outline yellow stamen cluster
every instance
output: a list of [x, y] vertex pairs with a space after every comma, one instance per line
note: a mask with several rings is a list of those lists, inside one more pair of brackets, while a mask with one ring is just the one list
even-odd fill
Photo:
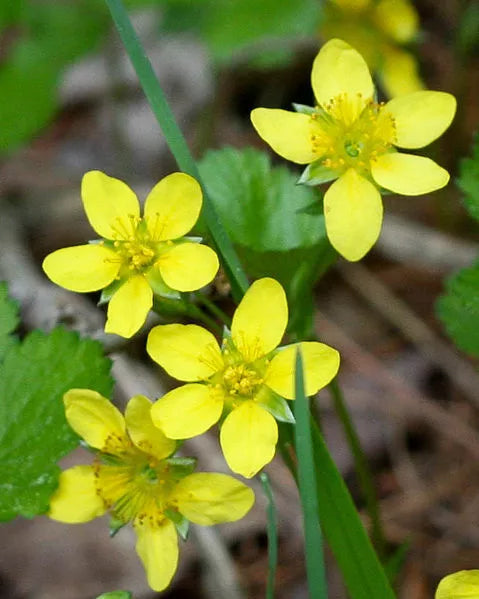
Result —
[[104, 463], [100, 458], [94, 464], [94, 471], [96, 492], [116, 519], [125, 524], [131, 521], [141, 525], [146, 522], [151, 526], [160, 525], [165, 518], [164, 511], [167, 507], [166, 503], [167, 497], [174, 483], [169, 477], [167, 465], [138, 450], [132, 444], [121, 458], [117, 459], [117, 464]]
[[154, 243], [143, 219], [132, 215], [128, 215], [129, 219], [126, 223], [124, 219], [117, 218], [113, 227], [114, 235], [114, 247], [119, 255], [122, 262], [130, 271], [142, 272], [152, 266], [158, 256], [157, 243]]
[[252, 397], [255, 393], [260, 385], [263, 384], [263, 380], [255, 370], [243, 363], [235, 365], [231, 365], [226, 368], [223, 374], [223, 382], [226, 392], [233, 395]]
[[351, 167], [366, 175], [370, 170], [370, 164], [379, 156], [389, 151], [395, 138], [395, 123], [392, 117], [384, 112], [384, 104], [370, 101], [365, 104], [360, 94], [353, 96], [346, 94], [341, 94], [333, 98], [323, 108], [319, 108], [310, 116], [313, 124], [311, 139], [313, 150], [320, 160], [322, 165], [341, 174]]

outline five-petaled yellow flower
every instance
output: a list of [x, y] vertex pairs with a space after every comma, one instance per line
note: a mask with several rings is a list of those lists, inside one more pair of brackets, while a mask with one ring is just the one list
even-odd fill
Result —
[[211, 248], [197, 243], [198, 239], [184, 237], [196, 223], [202, 206], [202, 190], [196, 180], [183, 173], [174, 173], [162, 179], [152, 190], [145, 201], [144, 216], [140, 218], [140, 205], [134, 192], [123, 182], [98, 171], [90, 171], [82, 179], [82, 200], [90, 224], [103, 239], [98, 243], [60, 249], [48, 255], [43, 262], [43, 268], [50, 279], [57, 284], [72, 291], [89, 292], [105, 289], [102, 298], [109, 301], [108, 316], [104, 331], [130, 338], [142, 326], [153, 303], [153, 293], [166, 296], [199, 289], [210, 282], [215, 276], [219, 266], [217, 256]]
[[131, 521], [138, 537], [136, 548], [146, 570], [149, 584], [155, 591], [161, 591], [169, 584], [176, 570], [178, 558], [178, 545], [177, 530], [185, 532], [188, 521], [203, 525], [234, 521], [243, 517], [254, 503], [254, 495], [251, 489], [228, 475], [212, 473], [192, 473], [195, 463], [194, 459], [170, 457], [176, 446], [176, 442], [167, 438], [150, 420], [151, 403], [145, 396], [135, 396], [128, 403], [124, 417], [106, 398], [93, 391], [85, 389], [73, 389], [65, 394], [64, 399], [67, 420], [72, 427], [96, 452], [94, 464], [76, 466], [61, 473], [58, 488], [51, 499], [49, 515], [52, 519], [67, 523], [83, 523], [102, 515], [109, 509], [112, 516], [112, 532]]
[[395, 98], [384, 105], [376, 103], [372, 80], [366, 63], [358, 52], [341, 40], [335, 39], [325, 44], [314, 61], [311, 79], [317, 104], [315, 108], [300, 106], [297, 113], [278, 109], [257, 108], [251, 112], [252, 123], [261, 137], [281, 156], [298, 164], [309, 164], [299, 182], [315, 185], [337, 179], [324, 194], [324, 211], [327, 234], [334, 248], [348, 260], [355, 261], [363, 257], [377, 240], [381, 228], [383, 212], [380, 187], [402, 195], [417, 195], [427, 193], [445, 186], [449, 179], [449, 173], [429, 158], [397, 151], [395, 146], [407, 149], [421, 148], [439, 137], [452, 121], [456, 106], [455, 98], [447, 93], [435, 91], [419, 91]]
[[324, 13], [321, 23], [320, 32], [326, 40], [334, 38], [341, 38], [358, 50], [366, 61], [370, 69], [376, 73], [385, 92], [391, 97], [413, 92], [425, 88], [418, 74], [418, 67], [414, 56], [401, 46], [414, 40], [418, 32], [418, 15], [412, 3], [408, 0], [329, 0], [324, 7]]
[[235, 312], [230, 333], [226, 332], [221, 349], [212, 333], [199, 326], [175, 324], [155, 326], [148, 336], [147, 351], [171, 376], [190, 383], [167, 393], [152, 406], [152, 420], [169, 438], [180, 439], [189, 438], [203, 433], [223, 417], [220, 434], [220, 442], [226, 460], [232, 471], [249, 478], [253, 476], [273, 458], [278, 436], [276, 420], [293, 421], [292, 415], [284, 398], [294, 399], [294, 369], [297, 347], [301, 348], [304, 364], [306, 393], [311, 396], [331, 381], [339, 368], [339, 353], [334, 349], [318, 342], [305, 342], [278, 349], [286, 328], [288, 317], [287, 301], [283, 288], [275, 279], [265, 278], [257, 281], [250, 287]]
[[453, 573], [447, 576], [441, 580], [436, 591], [435, 599], [479, 599], [479, 570], [464, 570]]

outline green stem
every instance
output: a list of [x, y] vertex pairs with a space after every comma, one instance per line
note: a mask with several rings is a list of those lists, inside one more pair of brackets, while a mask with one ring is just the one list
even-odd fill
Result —
[[268, 502], [266, 510], [267, 514], [268, 557], [268, 575], [266, 593], [266, 599], [274, 599], [274, 591], [278, 557], [278, 543], [277, 520], [277, 512], [271, 487], [269, 479], [266, 473], [260, 473], [260, 480]]
[[222, 310], [204, 294], [198, 293], [195, 298], [201, 303], [228, 328], [231, 328], [232, 319]]
[[341, 389], [336, 377], [329, 385], [333, 400], [334, 407], [337, 415], [342, 424], [349, 446], [354, 458], [355, 468], [365, 500], [367, 509], [371, 522], [371, 535], [373, 543], [380, 557], [385, 557], [386, 547], [386, 542], [381, 521], [379, 504], [372, 474], [369, 464], [362, 447], [360, 440], [349, 412]]
[[195, 178], [203, 188], [204, 198], [202, 216], [209, 230], [215, 246], [222, 259], [223, 265], [231, 283], [234, 299], [239, 301], [248, 288], [249, 283], [230, 240], [220, 222], [213, 204], [202, 183], [197, 166], [191, 154], [185, 139], [177, 124], [174, 116], [149, 60], [134, 30], [130, 20], [121, 0], [105, 0], [124, 46], [137, 75], [145, 95], [165, 137], [167, 143], [181, 170]]
[[295, 443], [298, 460], [298, 485], [303, 517], [303, 524], [305, 543], [305, 552], [306, 570], [310, 597], [314, 599], [328, 599], [324, 560], [323, 539], [318, 501], [316, 471], [314, 460], [309, 403], [305, 394], [304, 383], [304, 372], [301, 352], [299, 348], [296, 353], [295, 376], [295, 417], [296, 421], [295, 436]]
[[167, 314], [171, 314], [189, 317], [203, 323], [210, 329], [220, 336], [222, 336], [223, 331], [221, 326], [198, 306], [190, 302], [185, 299], [181, 300], [173, 300], [161, 297], [157, 299], [155, 296], [152, 310], [161, 316]]

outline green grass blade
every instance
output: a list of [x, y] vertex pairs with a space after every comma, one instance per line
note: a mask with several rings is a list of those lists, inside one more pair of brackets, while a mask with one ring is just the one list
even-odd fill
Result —
[[274, 592], [276, 573], [278, 558], [278, 543], [277, 520], [277, 512], [271, 487], [269, 479], [266, 473], [261, 473], [260, 478], [264, 492], [268, 500], [267, 511], [267, 525], [268, 547], [268, 575], [266, 593], [266, 599], [274, 599]]
[[303, 515], [303, 525], [304, 529], [306, 568], [310, 598], [315, 599], [327, 599], [327, 589], [324, 562], [323, 545], [318, 505], [317, 486], [311, 432], [311, 423], [308, 399], [305, 394], [303, 364], [300, 348], [296, 354], [295, 377], [295, 405], [296, 431], [295, 440], [298, 463], [298, 484]]
[[203, 187], [204, 196], [202, 216], [220, 256], [230, 281], [235, 299], [239, 301], [248, 287], [248, 281], [230, 240], [220, 222], [213, 205], [201, 181], [196, 164], [190, 152], [185, 139], [177, 123], [159, 82], [153, 70], [150, 62], [134, 30], [128, 15], [121, 0], [105, 0], [124, 46], [137, 75], [145, 95], [165, 137], [169, 147], [177, 162], [180, 169], [195, 178]]
[[329, 385], [333, 401], [334, 408], [339, 419], [342, 424], [347, 441], [354, 459], [356, 473], [359, 481], [366, 504], [367, 511], [371, 521], [371, 537], [375, 548], [381, 558], [386, 555], [386, 542], [382, 526], [379, 503], [377, 497], [373, 476], [366, 456], [363, 449], [353, 421], [350, 415], [341, 389], [337, 377]]
[[326, 538], [340, 569], [351, 599], [394, 599], [395, 595], [363, 526], [349, 492], [330, 454], [318, 427], [312, 422], [313, 451], [317, 474], [317, 492], [320, 518]]

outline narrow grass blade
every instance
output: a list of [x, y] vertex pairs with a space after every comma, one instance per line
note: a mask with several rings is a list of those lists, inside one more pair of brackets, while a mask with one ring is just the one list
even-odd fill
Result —
[[308, 400], [305, 394], [303, 364], [300, 348], [296, 354], [295, 377], [295, 386], [296, 450], [298, 461], [298, 484], [302, 508], [305, 546], [306, 570], [310, 595], [311, 599], [327, 599], [327, 592], [321, 527], [319, 517], [317, 486], [311, 432], [311, 421]]
[[318, 427], [312, 422], [312, 434], [314, 458], [317, 475], [317, 494], [319, 506], [319, 514], [327, 541], [334, 554], [351, 599], [394, 599], [395, 595], [363, 526], [349, 492], [330, 454]]
[[278, 558], [278, 543], [277, 520], [277, 512], [271, 487], [269, 479], [266, 473], [261, 473], [260, 478], [264, 492], [268, 501], [267, 510], [267, 525], [268, 547], [268, 575], [266, 593], [266, 599], [274, 599], [274, 593], [276, 573]]
[[195, 178], [203, 186], [204, 196], [202, 215], [221, 259], [230, 281], [235, 299], [239, 301], [248, 287], [248, 281], [230, 240], [220, 222], [213, 205], [201, 181], [196, 164], [190, 152], [185, 139], [177, 124], [174, 116], [149, 60], [134, 30], [127, 13], [121, 0], [105, 0], [124, 46], [137, 75], [145, 95], [165, 137], [169, 147], [181, 170]]
[[356, 473], [359, 481], [366, 504], [367, 511], [371, 520], [371, 537], [376, 550], [381, 558], [386, 555], [386, 541], [383, 531], [378, 500], [373, 477], [368, 461], [363, 449], [353, 421], [350, 415], [340, 386], [337, 377], [329, 385], [336, 413], [343, 427], [348, 444], [354, 459]]

